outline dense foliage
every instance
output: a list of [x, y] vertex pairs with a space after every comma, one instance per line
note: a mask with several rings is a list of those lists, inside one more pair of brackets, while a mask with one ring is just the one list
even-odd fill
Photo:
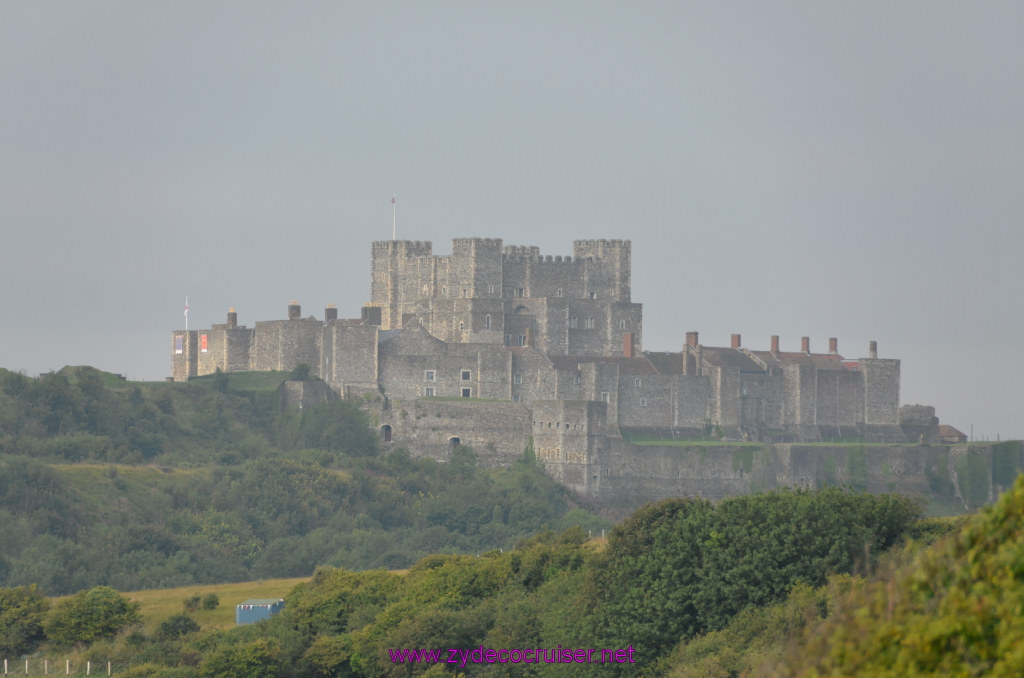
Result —
[[571, 504], [568, 494], [526, 459], [506, 471], [487, 472], [476, 469], [476, 456], [469, 448], [456, 449], [449, 464], [412, 458], [402, 448], [381, 455], [367, 415], [352, 401], [334, 401], [300, 411], [279, 409], [276, 387], [286, 375], [217, 375], [185, 384], [167, 383], [132, 385], [90, 368], [69, 368], [33, 379], [0, 369], [0, 587], [36, 584], [48, 594], [64, 594], [104, 584], [122, 590], [311, 575], [317, 563], [359, 569], [376, 567], [403, 568], [434, 552], [478, 553], [511, 544], [546, 527], [561, 529], [574, 523], [597, 529], [611, 525]]
[[[733, 639], [766, 630], [779, 634], [799, 628], [808, 609], [823, 615], [829, 598], [820, 588], [831, 573], [867, 568], [871, 554], [894, 542], [912, 526], [919, 508], [906, 500], [829, 490], [824, 492], [782, 492], [725, 500], [716, 506], [700, 501], [668, 501], [648, 507], [615, 529], [605, 549], [596, 548], [578, 526], [560, 534], [548, 532], [516, 544], [513, 549], [470, 555], [430, 555], [404, 573], [323, 568], [289, 595], [283, 612], [268, 622], [224, 632], [199, 631], [186, 615], [177, 614], [160, 623], [149, 637], [136, 629], [121, 643], [107, 645], [103, 658], [139, 666], [139, 675], [160, 675], [185, 668], [204, 676], [397, 676], [420, 675], [570, 676], [655, 674], [676, 669], [675, 659], [694, 656], [699, 646], [679, 645], [681, 639], [716, 648], [714, 637], [698, 635], [713, 628]], [[558, 648], [631, 649], [635, 664], [468, 663], [464, 666], [395, 662], [391, 651], [404, 649], [541, 648], [552, 653]], [[732, 665], [741, 667], [744, 657], [732, 657]]]
[[1024, 479], [1019, 478], [1014, 486], [959, 533], [912, 557], [883, 578], [861, 587], [840, 600], [839, 610], [808, 633], [806, 643], [787, 656], [777, 671], [784, 675], [848, 675], [897, 676], [920, 675], [967, 676], [1024, 676], [1024, 527]]
[[64, 647], [82, 643], [90, 643], [97, 640], [114, 637], [119, 631], [139, 620], [138, 605], [108, 587], [96, 587], [78, 593], [55, 604], [44, 619], [43, 626], [46, 637], [53, 644]]

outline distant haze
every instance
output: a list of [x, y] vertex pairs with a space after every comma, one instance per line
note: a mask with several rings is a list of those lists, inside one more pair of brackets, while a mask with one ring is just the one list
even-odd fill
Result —
[[193, 329], [220, 323], [233, 305], [242, 324], [284, 317], [290, 298], [321, 319], [326, 302], [353, 318], [368, 298], [370, 242], [392, 237], [391, 194], [398, 193], [398, 237], [433, 241], [435, 253], [449, 253], [453, 237], [482, 236], [565, 255], [579, 238], [629, 238], [633, 245], [633, 300], [644, 304], [644, 349], [679, 350], [687, 330], [698, 330], [705, 345], [727, 345], [733, 332], [750, 348], [767, 349], [770, 335], [780, 334], [783, 350], [796, 350], [803, 335], [822, 353], [833, 335], [843, 355], [856, 360], [877, 339], [880, 356], [902, 359], [902, 403], [934, 404], [941, 420], [980, 438], [1024, 438], [1024, 367], [1018, 349], [1024, 336], [1024, 128], [1024, 4], [1007, 2], [718, 3], [714, 2], [173, 2], [46, 2], [5, 3], [0, 28], [0, 194], [7, 312], [0, 317], [0, 365], [34, 374], [80, 363], [150, 381], [170, 375], [170, 330], [181, 328], [186, 294]]

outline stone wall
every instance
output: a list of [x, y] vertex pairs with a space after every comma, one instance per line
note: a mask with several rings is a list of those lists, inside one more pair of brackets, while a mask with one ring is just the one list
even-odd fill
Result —
[[179, 330], [172, 333], [172, 380], [177, 381], [185, 381], [198, 375], [198, 332], [194, 331]]
[[532, 425], [534, 452], [537, 459], [544, 467], [547, 473], [564, 486], [583, 495], [596, 496], [599, 491], [595, 462], [596, 456], [602, 454], [610, 435], [616, 435], [607, 427], [607, 414], [605, 404], [591, 401], [539, 401], [534, 404]]
[[[621, 352], [622, 332], [633, 332], [638, 349], [642, 338], [642, 312], [640, 304], [630, 304], [630, 242], [621, 240], [575, 241], [577, 257], [541, 255], [537, 247], [503, 247], [500, 239], [454, 238], [451, 256], [433, 256], [431, 242], [383, 241], [373, 243], [371, 269], [371, 304], [382, 308], [381, 329], [403, 328], [407, 319], [419, 317], [429, 332], [444, 341], [463, 343], [504, 343], [507, 335], [510, 346], [522, 345], [520, 337], [532, 336], [535, 344], [547, 353], [613, 354]], [[570, 317], [578, 318], [578, 327], [573, 327]]]
[[992, 501], [1024, 467], [1024, 451], [1019, 441], [1000, 444], [943, 446], [915, 445], [891, 446], [862, 445], [830, 446], [788, 444], [728, 446], [638, 446], [611, 438], [607, 452], [597, 456], [595, 465], [600, 481], [592, 494], [602, 505], [627, 511], [648, 502], [671, 497], [695, 496], [714, 500], [782, 487], [817, 489], [830, 486], [845, 486], [874, 493], [898, 493], [919, 496], [933, 502], [945, 510], [972, 510]]
[[347, 386], [362, 386], [376, 389], [378, 382], [378, 347], [379, 327], [372, 325], [356, 325], [335, 321], [324, 324], [323, 330], [320, 375], [340, 392]]
[[431, 458], [442, 461], [447, 460], [455, 439], [460, 444], [471, 446], [485, 468], [505, 467], [523, 455], [531, 430], [530, 412], [519, 404], [508, 402], [480, 402], [427, 398], [417, 399], [391, 399], [387, 410], [377, 412], [379, 427], [390, 426], [391, 441], [383, 444], [384, 448], [405, 447], [414, 456]]
[[261, 321], [255, 322], [255, 354], [251, 368], [258, 371], [274, 370], [289, 371], [301, 364], [309, 365], [312, 376], [318, 376], [321, 365], [320, 345], [323, 323], [312, 318], [300, 319]]
[[900, 361], [895, 359], [859, 359], [858, 370], [863, 374], [864, 384], [864, 421], [868, 424], [898, 425]]

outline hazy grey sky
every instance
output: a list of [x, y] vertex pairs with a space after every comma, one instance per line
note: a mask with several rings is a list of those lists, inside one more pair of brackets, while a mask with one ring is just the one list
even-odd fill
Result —
[[318, 318], [332, 301], [343, 317], [355, 317], [369, 296], [370, 241], [391, 237], [391, 195], [398, 192], [398, 237], [433, 241], [435, 253], [448, 253], [453, 236], [501, 237], [507, 244], [538, 245], [544, 254], [570, 254], [573, 238], [631, 238], [633, 245], [633, 300], [644, 303], [646, 350], [678, 350], [687, 330], [698, 330], [705, 345], [725, 345], [736, 331], [751, 348], [766, 349], [773, 333], [792, 351], [806, 334], [820, 352], [834, 335], [845, 357], [864, 357], [869, 340], [878, 340], [880, 356], [902, 359], [901, 402], [934, 404], [941, 419], [979, 437], [1024, 437], [1022, 267], [1024, 248], [1024, 3], [1016, 2], [473, 2], [33, 2], [0, 7], [0, 211], [7, 312], [0, 317], [0, 365], [32, 374], [85, 363], [139, 379], [161, 379], [170, 373], [170, 331], [182, 327], [184, 297], [191, 301], [190, 327], [208, 327], [235, 305], [241, 323], [284, 317], [293, 297]]

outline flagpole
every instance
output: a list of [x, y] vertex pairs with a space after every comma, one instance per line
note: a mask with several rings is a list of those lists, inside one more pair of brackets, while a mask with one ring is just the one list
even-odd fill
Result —
[[392, 204], [393, 206], [393, 234], [392, 239], [395, 240], [396, 238], [397, 209], [396, 194], [393, 194]]

